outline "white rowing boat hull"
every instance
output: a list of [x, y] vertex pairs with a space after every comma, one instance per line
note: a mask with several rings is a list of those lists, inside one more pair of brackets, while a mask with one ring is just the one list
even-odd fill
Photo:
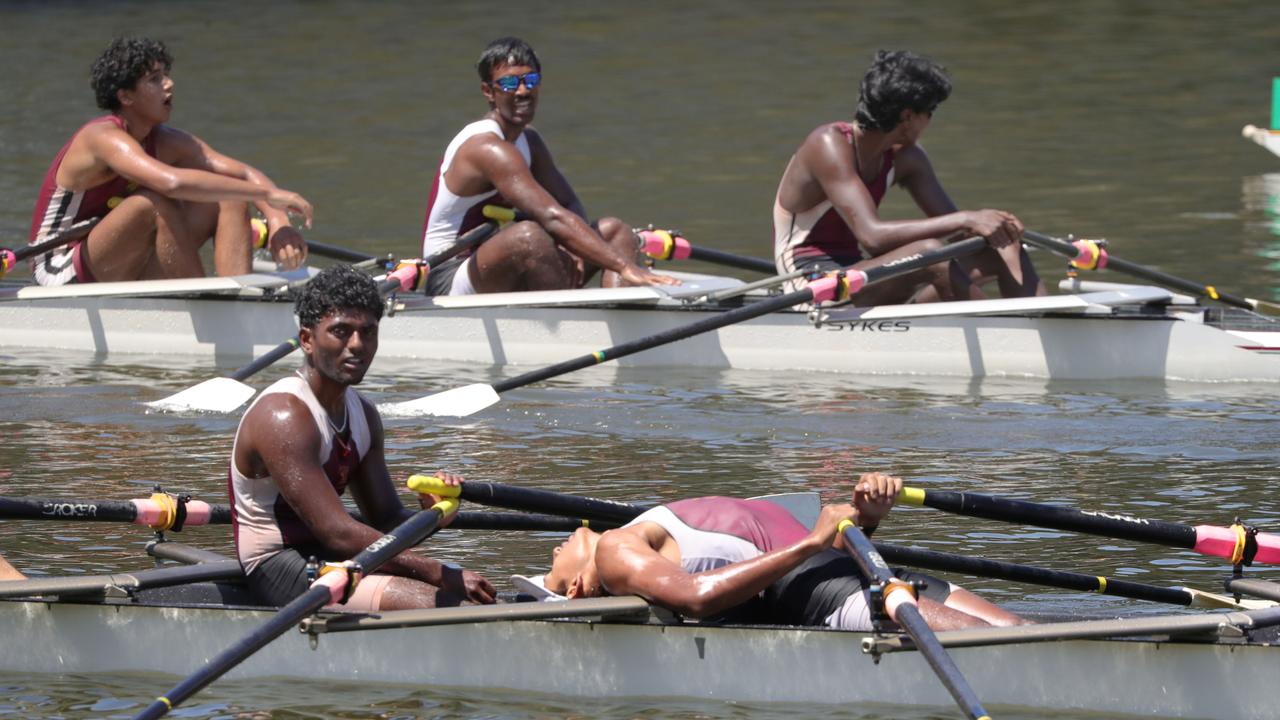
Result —
[[[837, 308], [825, 313], [817, 327], [808, 313], [793, 311], [776, 313], [623, 358], [623, 365], [819, 371], [867, 375], [989, 376], [1065, 379], [1174, 379], [1200, 381], [1280, 381], [1280, 325], [1255, 318], [1255, 326], [1227, 330], [1205, 321], [1204, 307], [1174, 304], [1170, 293], [1138, 285], [1109, 290], [1043, 298], [867, 308]], [[379, 351], [381, 359], [430, 360], [492, 365], [537, 366], [551, 364], [692, 322], [722, 311], [686, 304], [654, 288], [509, 294], [432, 300], [415, 296], [400, 301], [396, 312], [384, 321]], [[211, 356], [234, 366], [281, 343], [296, 332], [291, 303], [264, 299], [260, 287], [247, 291], [164, 296], [24, 294], [0, 302], [0, 347], [160, 355]], [[680, 292], [695, 295], [695, 282]]]
[[[948, 707], [952, 703], [921, 656], [910, 652], [888, 654], [877, 664], [859, 649], [860, 634], [822, 630], [523, 621], [322, 634], [314, 650], [307, 635], [288, 632], [231, 673], [231, 677], [283, 677], [470, 688], [497, 688], [589, 698], [687, 697], [722, 701], [844, 704], [855, 703]], [[986, 705], [1132, 714], [1151, 717], [1274, 718], [1273, 684], [1280, 675], [1280, 649], [1270, 646], [1172, 642], [1079, 640], [951, 650], [957, 663]], [[0, 671], [52, 673], [147, 671], [183, 676], [267, 619], [266, 611], [0, 601]]]

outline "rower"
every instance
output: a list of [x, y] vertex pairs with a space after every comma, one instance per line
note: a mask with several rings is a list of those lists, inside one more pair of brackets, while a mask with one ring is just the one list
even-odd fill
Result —
[[[215, 269], [218, 275], [248, 274], [257, 233], [266, 230], [264, 239], [275, 260], [288, 270], [299, 266], [306, 257], [306, 245], [299, 232], [291, 226], [288, 212], [299, 213], [310, 228], [313, 207], [301, 195], [279, 188], [261, 171], [219, 152], [195, 136], [167, 125], [172, 109], [174, 82], [169, 75], [173, 60], [163, 42], [140, 38], [116, 38], [92, 66], [91, 81], [99, 107], [109, 112], [83, 125], [54, 158], [39, 194], [32, 220], [30, 243], [35, 244], [87, 218], [103, 218], [86, 236], [31, 259], [33, 277], [41, 285], [204, 276], [199, 248], [213, 236]], [[251, 202], [265, 215], [265, 228], [251, 226], [249, 212]]]
[[[812, 531], [781, 506], [770, 501], [712, 497], [683, 500], [652, 508], [619, 529], [597, 533], [582, 527], [553, 552], [553, 568], [540, 579], [522, 578], [521, 588], [545, 599], [554, 599], [633, 594], [687, 617], [721, 621], [820, 626], [863, 631], [873, 628], [869, 586], [850, 555], [837, 549], [843, 544], [836, 525], [847, 517], [869, 535], [890, 510], [902, 485], [900, 478], [878, 473], [867, 473], [855, 485], [851, 504], [824, 505]], [[938, 630], [1022, 624], [1021, 618], [955, 585], [918, 573], [895, 570], [897, 577], [909, 582], [922, 581], [918, 606], [931, 627]]]
[[423, 225], [423, 257], [449, 249], [465, 231], [483, 222], [482, 207], [501, 198], [530, 219], [504, 227], [477, 249], [432, 268], [427, 283], [428, 295], [461, 295], [492, 292], [581, 288], [602, 268], [602, 286], [678, 284], [673, 278], [655, 274], [637, 264], [638, 239], [628, 225], [610, 216], [588, 224], [585, 207], [557, 166], [543, 137], [532, 126], [542, 80], [542, 67], [533, 49], [521, 39], [506, 36], [488, 44], [477, 65], [482, 91], [490, 109], [482, 118], [464, 127], [448, 145], [434, 180]]
[[[372, 279], [346, 266], [333, 266], [319, 273], [302, 288], [296, 302], [303, 366], [298, 372], [269, 386], [246, 412], [237, 431], [229, 471], [236, 549], [253, 595], [264, 604], [283, 605], [308, 589], [311, 557], [322, 563], [348, 560], [413, 514], [400, 501], [385, 463], [383, 426], [377, 408], [352, 388], [362, 380], [376, 354], [383, 304]], [[376, 574], [361, 580], [343, 607], [367, 611], [431, 607], [465, 602], [492, 603], [496, 590], [480, 575], [407, 551], [391, 560]], [[349, 488], [364, 520], [353, 519], [339, 498]], [[462, 479], [446, 473], [437, 473], [451, 485]], [[422, 495], [421, 506], [430, 507], [438, 499]]]
[[[774, 255], [779, 274], [803, 270], [818, 273], [849, 266], [863, 269], [940, 247], [948, 238], [977, 235], [986, 238], [991, 247], [973, 258], [935, 265], [861, 291], [855, 301], [860, 305], [983, 298], [977, 285], [994, 277], [1004, 298], [1047, 294], [1020, 242], [1023, 226], [1014, 214], [1000, 210], [959, 211], [943, 189], [919, 140], [938, 106], [950, 95], [951, 83], [941, 66], [909, 52], [879, 52], [863, 79], [854, 122], [833, 122], [815, 128], [791, 157], [778, 187], [774, 207]], [[907, 190], [928, 219], [890, 222], [879, 217], [878, 207], [889, 186], [895, 183]], [[798, 279], [793, 290], [803, 286], [804, 279]]]

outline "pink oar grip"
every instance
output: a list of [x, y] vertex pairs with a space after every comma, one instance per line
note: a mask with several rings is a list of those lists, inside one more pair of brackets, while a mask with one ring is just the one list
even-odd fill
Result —
[[413, 262], [409, 261], [402, 264], [394, 271], [389, 274], [387, 278], [393, 278], [399, 281], [402, 290], [406, 292], [411, 292], [414, 288], [417, 282], [419, 275], [419, 268]]
[[[133, 524], [152, 526], [159, 525], [163, 522], [172, 522], [172, 518], [166, 518], [167, 509], [152, 499], [134, 499], [130, 501], [135, 507], [138, 512]], [[186, 506], [186, 516], [182, 526], [208, 525], [212, 514], [212, 506], [203, 501], [187, 501]]]
[[889, 593], [884, 599], [886, 613], [896, 622], [898, 609], [904, 605], [917, 605], [916, 599], [907, 590], [899, 589]]
[[17, 261], [16, 256], [10, 249], [0, 249], [0, 277], [5, 274], [15, 266]]
[[691, 247], [689, 243], [685, 238], [678, 236], [672, 236], [673, 246], [672, 257], [675, 259], [686, 259], [690, 257], [691, 253]]
[[[1196, 537], [1195, 551], [1201, 554], [1214, 556], [1230, 560], [1233, 556], [1237, 547], [1238, 537], [1236, 531], [1229, 527], [1200, 525], [1195, 527]], [[1258, 548], [1254, 561], [1266, 564], [1280, 564], [1280, 536], [1260, 532], [1256, 537]]]

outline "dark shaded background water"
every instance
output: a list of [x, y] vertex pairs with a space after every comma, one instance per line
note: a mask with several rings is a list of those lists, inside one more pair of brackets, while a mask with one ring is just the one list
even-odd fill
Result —
[[[1107, 236], [1116, 254], [1256, 297], [1280, 298], [1280, 160], [1238, 137], [1241, 125], [1266, 123], [1280, 9], [1263, 3], [1078, 3], [1066, 8], [995, 3], [649, 3], [629, 7], [488, 1], [463, 4], [0, 3], [0, 159], [0, 234], [8, 245], [25, 239], [35, 191], [53, 153], [93, 110], [86, 68], [113, 33], [132, 32], [165, 38], [177, 56], [174, 123], [255, 164], [317, 205], [316, 239], [372, 251], [413, 254], [431, 174], [452, 132], [484, 110], [471, 64], [486, 41], [506, 32], [524, 35], [541, 51], [546, 78], [537, 124], [592, 211], [680, 227], [696, 242], [745, 254], [767, 255], [771, 195], [791, 150], [814, 124], [851, 115], [858, 79], [876, 47], [908, 47], [937, 57], [951, 69], [957, 87], [925, 138], [938, 171], [959, 205], [1007, 207], [1041, 231]], [[1276, 528], [1280, 405], [1274, 385], [1107, 384], [845, 378], [834, 376], [599, 368], [506, 396], [502, 404], [467, 421], [388, 421], [388, 457], [395, 477], [440, 467], [472, 476], [644, 502], [709, 493], [750, 494], [797, 488], [835, 493], [855, 472], [886, 468], [928, 487], [973, 489], [1193, 522], [1226, 523], [1235, 515]], [[223, 502], [226, 457], [237, 418], [145, 415], [137, 405], [214, 374], [219, 368], [186, 359], [156, 370], [117, 356], [48, 355], [5, 349], [0, 339], [0, 493], [122, 499], [144, 495], [155, 482]], [[676, 702], [590, 706], [556, 698], [530, 701], [501, 694], [320, 687], [297, 688], [233, 682], [202, 694], [187, 716], [217, 716], [235, 708], [266, 708], [283, 717], [780, 717], [818, 710]], [[883, 531], [887, 539], [1153, 582], [1215, 588], [1224, 566], [1179, 552], [901, 509]], [[146, 534], [128, 527], [1, 523], [0, 549], [31, 573], [87, 573], [139, 567]], [[0, 677], [0, 714], [77, 718], [134, 712], [167, 678]], [[451, 532], [431, 544], [433, 554], [504, 577], [540, 567], [557, 537]], [[371, 395], [397, 399], [486, 377], [484, 368], [381, 364], [368, 379]], [[1151, 606], [972, 579], [970, 585], [1020, 610], [1160, 610]], [[193, 529], [184, 540], [229, 553], [225, 530]], [[885, 212], [907, 216], [910, 201], [891, 192]], [[844, 717], [903, 717], [896, 711], [843, 710]], [[1061, 264], [1041, 255], [1036, 263], [1054, 279]]]

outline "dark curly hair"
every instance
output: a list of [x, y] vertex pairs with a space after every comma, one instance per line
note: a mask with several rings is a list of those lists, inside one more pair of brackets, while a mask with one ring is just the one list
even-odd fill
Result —
[[98, 107], [114, 112], [121, 106], [116, 94], [120, 89], [134, 89], [138, 80], [151, 71], [157, 62], [161, 63], [167, 72], [171, 69], [173, 60], [163, 42], [145, 38], [117, 37], [92, 65], [90, 83], [95, 93]]
[[520, 38], [508, 36], [494, 40], [484, 49], [476, 66], [482, 82], [488, 83], [492, 80], [491, 73], [494, 66], [505, 64], [510, 65], [523, 65], [531, 67], [540, 72], [541, 68], [537, 55], [529, 44]]
[[381, 320], [384, 308], [375, 283], [368, 275], [345, 265], [335, 265], [322, 270], [303, 286], [295, 301], [295, 312], [302, 327], [313, 328], [326, 316], [337, 310], [355, 309], [366, 311]]
[[879, 50], [862, 81], [856, 113], [856, 122], [865, 129], [889, 132], [899, 124], [903, 110], [909, 109], [918, 113], [930, 113], [950, 95], [952, 86], [945, 69], [927, 58], [905, 51], [891, 51]]

